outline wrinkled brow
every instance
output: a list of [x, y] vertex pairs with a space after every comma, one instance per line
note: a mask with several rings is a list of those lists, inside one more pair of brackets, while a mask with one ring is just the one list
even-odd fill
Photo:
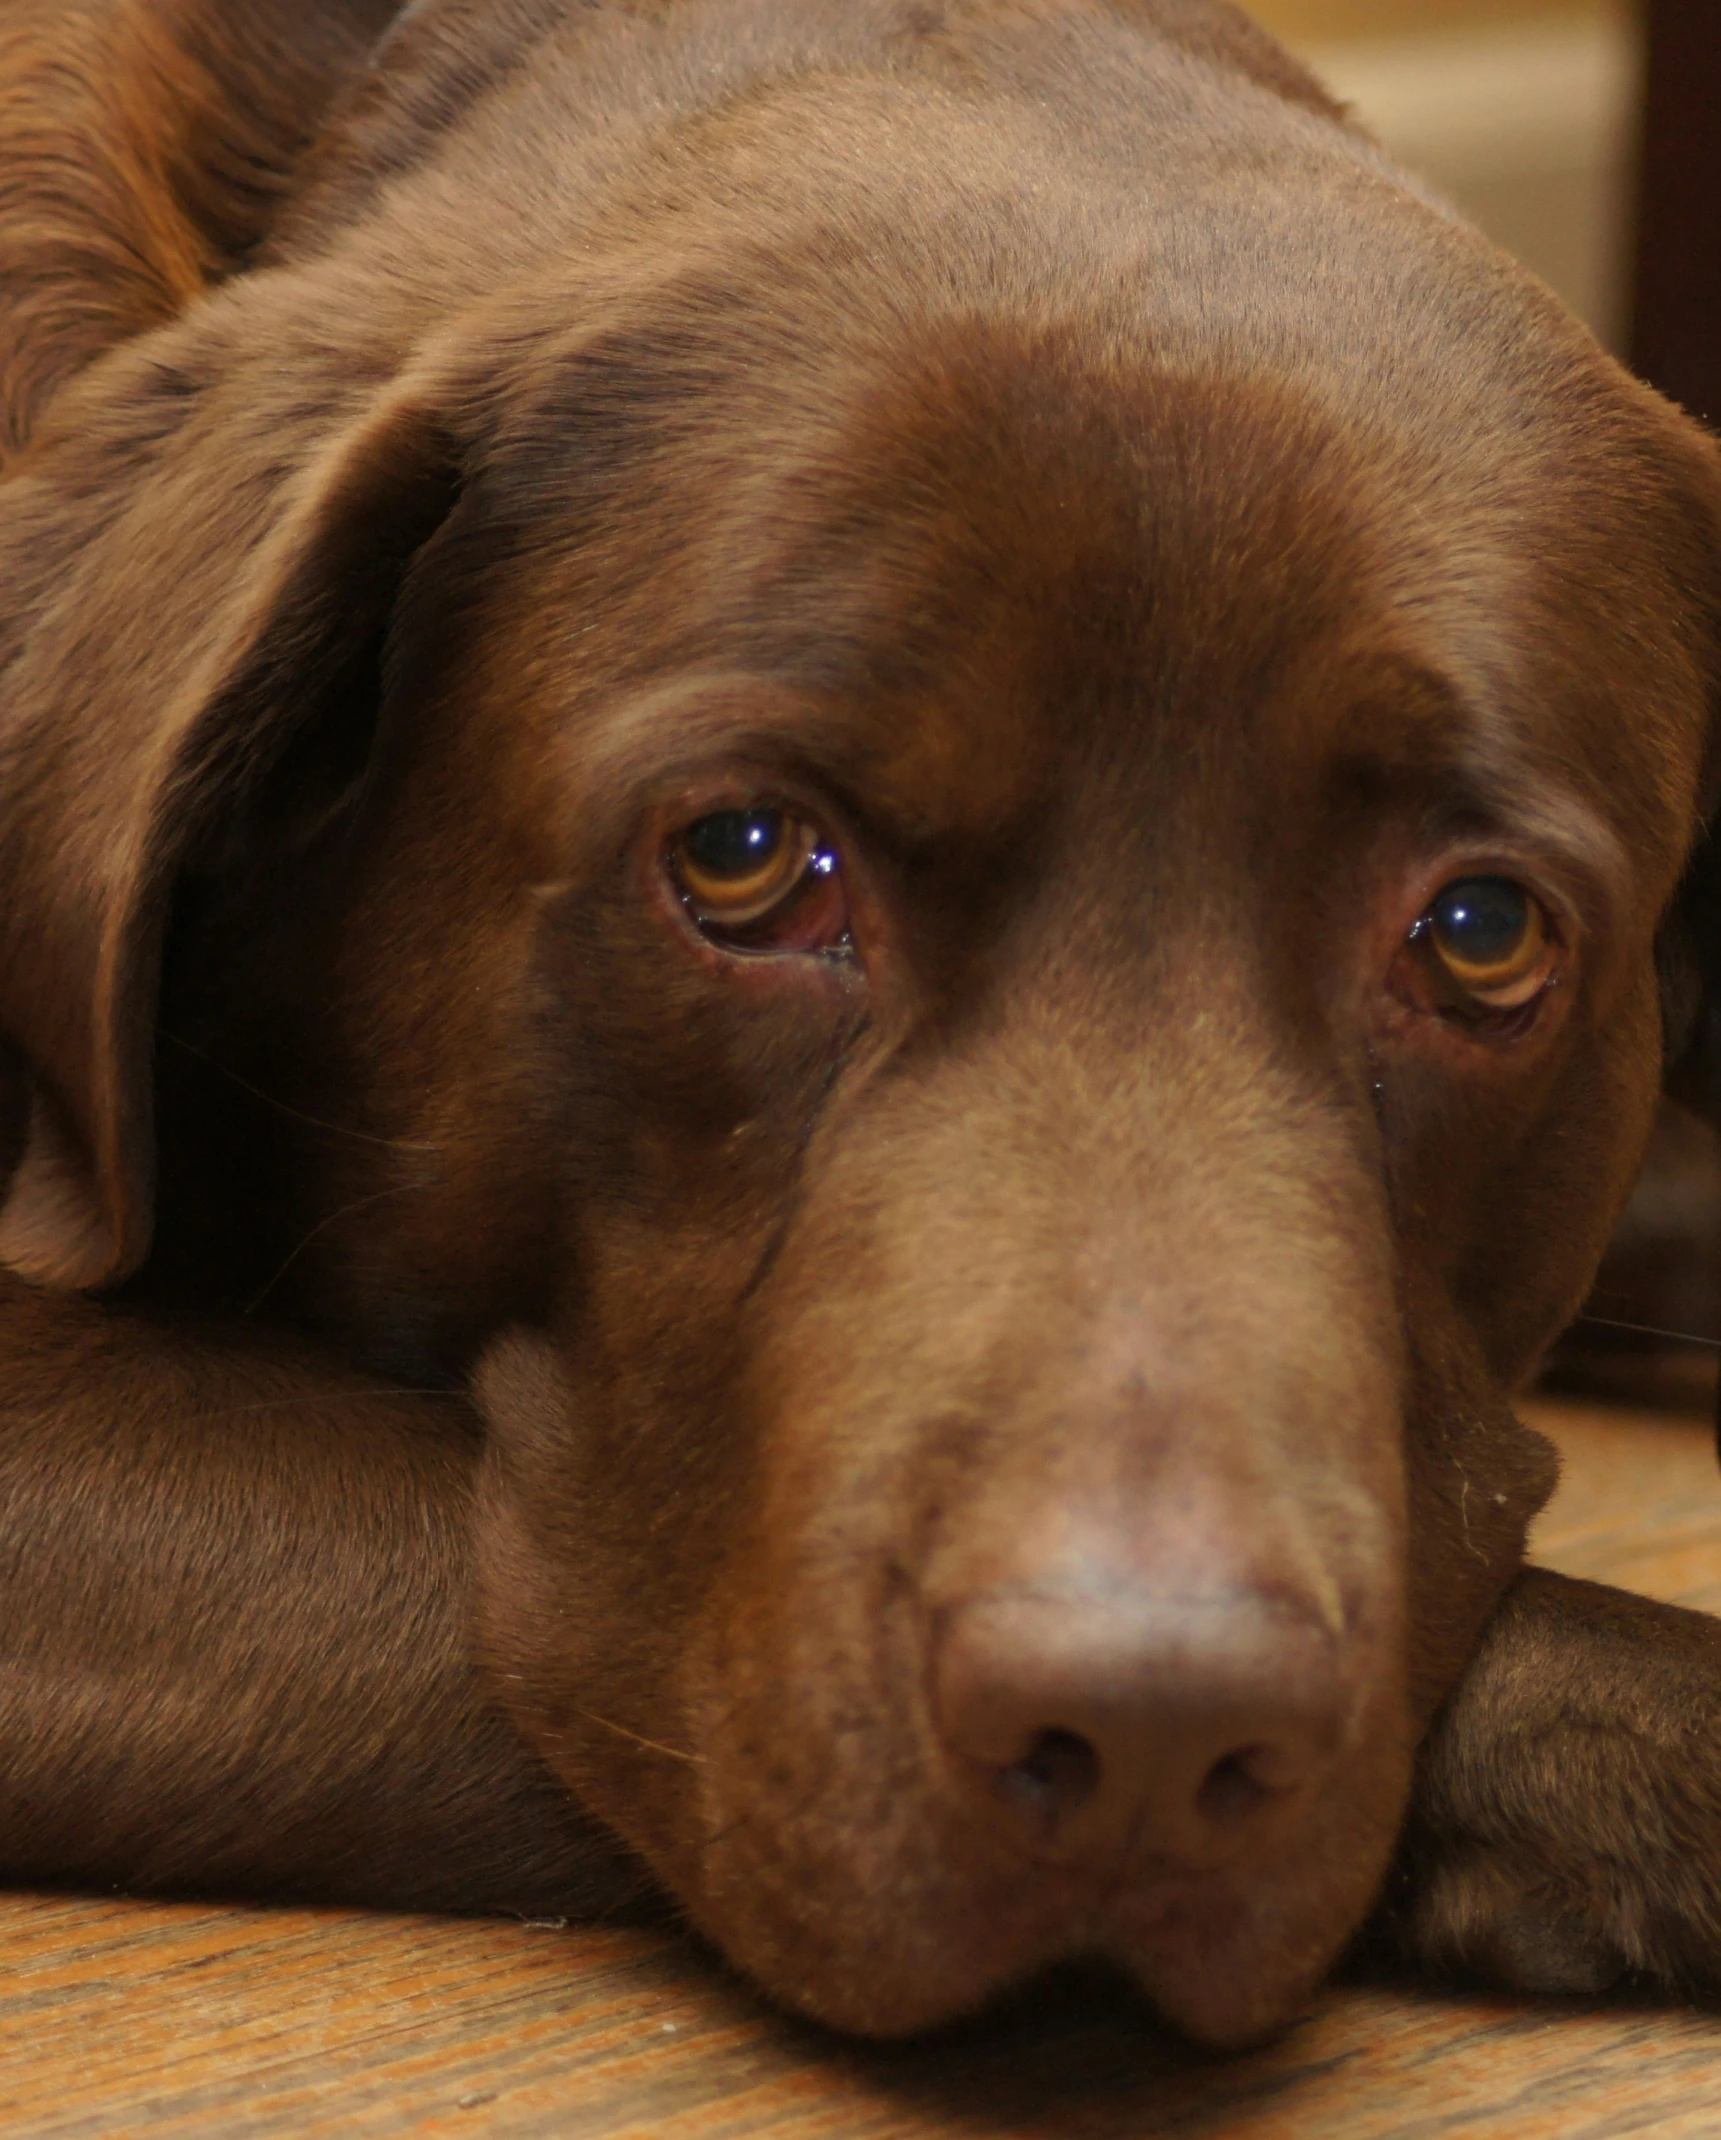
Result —
[[1387, 664], [1357, 692], [1336, 722], [1328, 759], [1330, 791], [1359, 808], [1390, 806], [1419, 820], [1433, 837], [1498, 839], [1536, 852], [1570, 876], [1592, 885], [1607, 899], [1623, 899], [1629, 890], [1630, 866], [1626, 845], [1599, 805], [1570, 754], [1541, 741], [1508, 713], [1430, 666]]
[[616, 702], [566, 752], [569, 789], [625, 807], [728, 767], [828, 795], [892, 842], [911, 847], [960, 828], [983, 830], [1026, 802], [1044, 783], [1040, 752], [1021, 748], [1021, 722], [986, 733], [954, 701], [943, 705], [936, 690], [897, 700], [804, 688], [779, 678], [732, 672], [684, 675]]

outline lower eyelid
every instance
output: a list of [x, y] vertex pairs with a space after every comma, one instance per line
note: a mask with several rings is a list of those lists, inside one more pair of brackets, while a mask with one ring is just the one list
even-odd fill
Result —
[[1553, 974], [1551, 968], [1547, 971], [1537, 972], [1518, 985], [1474, 990], [1477, 1000], [1490, 1009], [1509, 1011], [1520, 1009], [1531, 1003], [1552, 984]]

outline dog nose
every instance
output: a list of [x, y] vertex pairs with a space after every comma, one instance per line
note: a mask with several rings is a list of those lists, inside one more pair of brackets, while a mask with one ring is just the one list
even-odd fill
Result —
[[1342, 1744], [1349, 1705], [1337, 1639], [1315, 1611], [1271, 1591], [1246, 1589], [1183, 1597], [1108, 1587], [1094, 1590], [1000, 1592], [964, 1601], [940, 1615], [931, 1667], [936, 1724], [966, 1791], [986, 1816], [1036, 1855], [1103, 1873], [1149, 1859], [1192, 1870], [1210, 1868], [1286, 1825]]

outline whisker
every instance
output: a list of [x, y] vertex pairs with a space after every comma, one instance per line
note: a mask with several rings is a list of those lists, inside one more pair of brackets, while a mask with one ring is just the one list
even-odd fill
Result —
[[424, 1183], [407, 1183], [393, 1186], [358, 1199], [328, 1214], [308, 1231], [258, 1293], [241, 1312], [247, 1316], [254, 1314], [304, 1250], [325, 1230], [352, 1213], [391, 1197], [422, 1192], [429, 1185]]
[[1721, 1352], [1721, 1340], [1692, 1333], [1678, 1331], [1586, 1313], [1578, 1318], [1579, 1324], [1637, 1334], [1717, 1352]]
[[641, 1747], [691, 1765], [703, 1765], [704, 1757], [654, 1741], [598, 1713], [574, 1704], [574, 1713], [628, 1741]]
[[436, 1154], [442, 1150], [441, 1145], [380, 1136], [325, 1120], [288, 1104], [245, 1078], [229, 1066], [178, 1035], [164, 1030], [161, 1036], [246, 1092], [287, 1117], [326, 1132], [387, 1149]]

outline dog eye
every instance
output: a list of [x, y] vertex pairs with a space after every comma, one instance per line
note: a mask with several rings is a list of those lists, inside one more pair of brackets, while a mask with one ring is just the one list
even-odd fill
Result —
[[1412, 941], [1423, 940], [1441, 972], [1473, 1003], [1491, 1010], [1509, 1011], [1528, 1005], [1549, 982], [1555, 963], [1555, 948], [1545, 908], [1525, 886], [1505, 877], [1476, 875], [1447, 884], [1412, 931]]
[[838, 952], [849, 946], [847, 907], [837, 853], [813, 824], [777, 807], [754, 807], [713, 812], [691, 823], [670, 845], [670, 865], [685, 907], [701, 932], [730, 949], [767, 951]]

